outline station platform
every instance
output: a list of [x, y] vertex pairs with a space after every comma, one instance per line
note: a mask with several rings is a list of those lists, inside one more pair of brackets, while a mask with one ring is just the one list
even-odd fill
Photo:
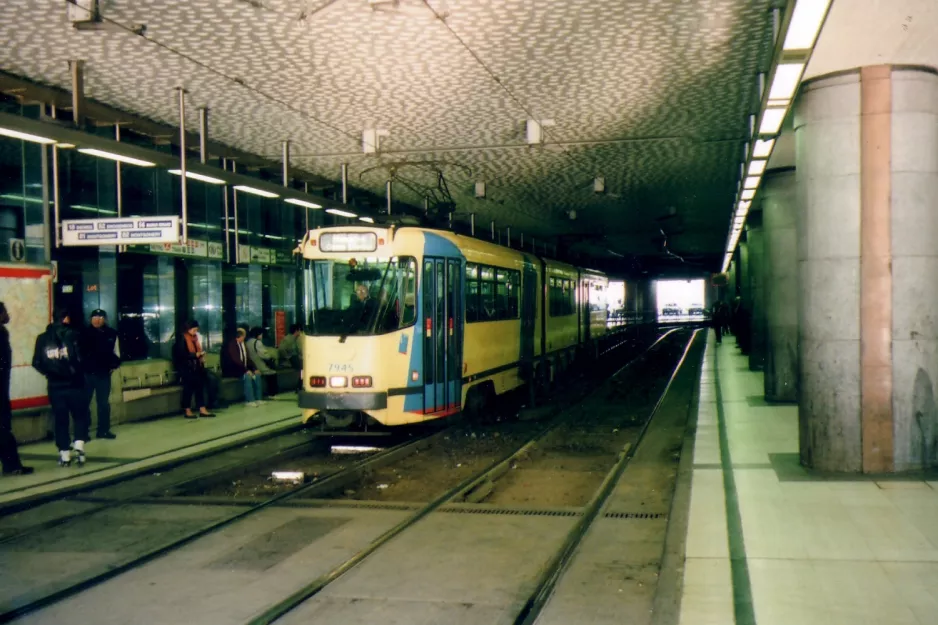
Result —
[[114, 440], [94, 439], [86, 445], [87, 460], [84, 467], [59, 467], [57, 449], [51, 440], [20, 445], [19, 452], [23, 463], [36, 469], [32, 475], [0, 477], [0, 508], [56, 493], [82, 488], [126, 474], [150, 470], [189, 458], [296, 427], [299, 423], [300, 410], [297, 405], [296, 392], [284, 392], [254, 409], [238, 402], [216, 412], [215, 418], [186, 419], [179, 415], [117, 425], [112, 429], [117, 436]]
[[680, 615], [680, 625], [743, 623], [763, 625], [862, 624], [922, 625], [935, 623], [938, 609], [938, 485], [938, 476], [921, 479], [815, 475], [800, 466], [798, 452], [798, 406], [768, 404], [763, 399], [763, 374], [749, 371], [747, 358], [742, 356], [731, 336], [718, 346], [710, 332], [701, 374]]

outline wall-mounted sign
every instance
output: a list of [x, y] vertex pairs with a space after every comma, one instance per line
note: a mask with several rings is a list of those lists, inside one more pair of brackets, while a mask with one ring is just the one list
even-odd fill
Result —
[[252, 264], [269, 264], [272, 262], [270, 249], [251, 246], [250, 249], [250, 253], [249, 257]]
[[179, 217], [145, 217], [102, 219], [62, 220], [62, 245], [69, 246], [132, 245], [134, 244], [173, 243], [179, 242]]
[[245, 245], [240, 245], [239, 259], [241, 264], [262, 264], [266, 265], [283, 264], [294, 265], [295, 261], [291, 251], [286, 251], [278, 249], [258, 247]]
[[26, 248], [24, 239], [13, 238], [9, 242], [9, 251], [10, 259], [14, 262], [25, 262], [26, 256]]
[[172, 243], [152, 244], [148, 246], [140, 246], [131, 248], [131, 251], [140, 252], [148, 252], [152, 253], [197, 258], [206, 258], [216, 260], [220, 260], [224, 258], [224, 247], [222, 243], [210, 242], [202, 240], [190, 239], [185, 244], [179, 243]]

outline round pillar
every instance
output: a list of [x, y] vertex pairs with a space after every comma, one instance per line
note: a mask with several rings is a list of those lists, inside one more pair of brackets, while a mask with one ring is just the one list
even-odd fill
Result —
[[796, 180], [794, 169], [780, 171], [769, 171], [764, 175], [761, 193], [764, 237], [766, 342], [765, 351], [764, 384], [765, 400], [772, 402], [797, 402], [798, 323], [797, 243], [795, 223]]
[[749, 317], [751, 309], [751, 296], [749, 279], [750, 263], [749, 258], [748, 233], [744, 233], [740, 238], [737, 249], [738, 262], [737, 273], [737, 284], [739, 304], [734, 317], [733, 331], [736, 337], [737, 343], [744, 355], [749, 355]]
[[798, 223], [800, 358], [800, 430], [802, 462], [824, 471], [879, 473], [938, 466], [938, 409], [935, 398], [938, 375], [938, 293], [938, 222], [933, 205], [938, 193], [938, 80], [932, 69], [882, 65], [816, 79], [806, 84], [795, 110]]
[[764, 235], [761, 210], [749, 213], [747, 238], [749, 257], [750, 324], [748, 341], [749, 345], [749, 369], [755, 371], [760, 371], [764, 368], [765, 348], [764, 255]]

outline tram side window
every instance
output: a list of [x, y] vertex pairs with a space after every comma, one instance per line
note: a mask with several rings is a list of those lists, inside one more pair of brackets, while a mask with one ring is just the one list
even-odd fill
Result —
[[473, 263], [467, 263], [466, 268], [466, 322], [475, 322], [480, 320], [479, 283], [479, 266]]
[[466, 276], [466, 319], [468, 323], [477, 322], [517, 319], [519, 315], [520, 271], [498, 268], [490, 266], [467, 263]]
[[549, 280], [549, 313], [551, 317], [567, 316], [575, 313], [575, 299], [574, 284], [572, 280], [552, 277]]
[[591, 312], [601, 312], [606, 310], [606, 300], [603, 286], [600, 284], [593, 284], [590, 293], [590, 308]]

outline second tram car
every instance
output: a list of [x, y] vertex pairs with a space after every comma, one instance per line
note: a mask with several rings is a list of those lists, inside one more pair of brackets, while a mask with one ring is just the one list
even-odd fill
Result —
[[331, 428], [376, 423], [393, 426], [445, 417], [461, 411], [481, 414], [496, 396], [530, 382], [546, 382], [570, 365], [577, 353], [596, 354], [596, 341], [606, 333], [606, 276], [600, 272], [587, 270], [451, 232], [415, 227], [376, 227], [336, 226], [311, 230], [302, 243], [305, 283], [306, 335], [304, 349], [304, 380], [299, 399], [304, 421], [319, 417]]

